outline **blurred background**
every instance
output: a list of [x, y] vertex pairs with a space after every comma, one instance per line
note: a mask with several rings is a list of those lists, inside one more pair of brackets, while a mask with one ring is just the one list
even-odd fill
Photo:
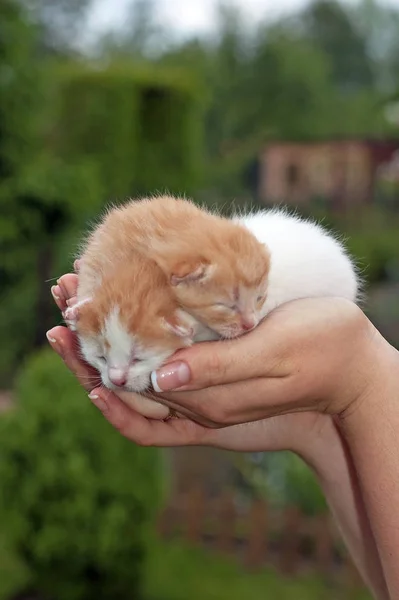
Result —
[[239, 0], [221, 3], [202, 0], [0, 0], [0, 410], [0, 600], [223, 600], [368, 598], [334, 530], [313, 474], [295, 457], [287, 453], [243, 456], [218, 451], [191, 449], [164, 451], [137, 448], [113, 431], [97, 413], [59, 359], [46, 349], [45, 331], [61, 320], [50, 299], [50, 283], [69, 269], [81, 235], [106, 204], [157, 191], [185, 194], [228, 214], [237, 208], [286, 204], [302, 214], [322, 219], [325, 225], [344, 234], [367, 282], [365, 310], [391, 343], [399, 345], [399, 1], [362, 0], [358, 2]]

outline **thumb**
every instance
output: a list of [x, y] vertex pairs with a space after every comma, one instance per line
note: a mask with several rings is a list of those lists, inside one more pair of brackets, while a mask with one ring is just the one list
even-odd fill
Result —
[[154, 390], [158, 393], [177, 390], [182, 391], [203, 389], [209, 387], [242, 381], [259, 377], [272, 376], [279, 362], [276, 353], [272, 352], [272, 344], [265, 344], [265, 337], [262, 325], [252, 332], [241, 338], [233, 340], [196, 344], [192, 348], [179, 351], [174, 355], [172, 360], [150, 376]]

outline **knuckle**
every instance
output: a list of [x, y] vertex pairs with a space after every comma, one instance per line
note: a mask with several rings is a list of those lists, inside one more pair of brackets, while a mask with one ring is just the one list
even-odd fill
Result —
[[207, 384], [210, 386], [215, 385], [222, 379], [224, 375], [226, 370], [221, 360], [219, 355], [216, 351], [212, 351], [208, 356], [206, 367], [206, 374]]

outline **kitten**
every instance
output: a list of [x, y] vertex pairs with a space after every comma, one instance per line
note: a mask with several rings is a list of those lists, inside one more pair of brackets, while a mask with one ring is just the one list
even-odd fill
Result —
[[100, 371], [104, 384], [110, 387], [117, 386], [134, 391], [143, 391], [149, 384], [150, 372], [158, 368], [177, 349], [198, 341], [236, 337], [253, 328], [273, 309], [289, 301], [307, 297], [340, 296], [356, 302], [359, 287], [355, 270], [342, 245], [319, 226], [289, 215], [283, 211], [271, 210], [229, 220], [199, 208], [187, 201], [165, 196], [158, 198], [133, 202], [111, 209], [89, 238], [81, 258], [79, 274], [78, 304], [67, 311], [65, 316], [71, 326], [77, 329], [85, 359]]
[[[103, 263], [105, 268], [94, 273], [88, 269], [92, 251], [90, 244], [83, 258], [79, 280], [79, 294], [90, 292], [93, 296], [86, 296], [75, 305], [67, 309], [65, 317], [71, 327], [77, 331], [83, 357], [91, 365], [99, 371], [103, 384], [110, 389], [123, 388], [128, 391], [143, 392], [149, 385], [151, 372], [159, 368], [166, 359], [179, 349], [190, 345], [194, 342], [198, 323], [190, 316], [181, 310], [163, 273], [155, 263], [137, 254], [131, 257], [129, 261], [117, 262], [112, 270], [108, 258]], [[94, 262], [101, 266], [101, 255]], [[211, 331], [209, 337], [213, 338]]]
[[270, 258], [268, 249], [243, 224], [212, 214], [188, 201], [167, 196], [133, 202], [111, 210], [101, 226], [110, 238], [117, 237], [121, 248], [130, 246], [156, 262], [165, 274], [180, 305], [198, 321], [223, 338], [234, 338], [256, 327], [261, 317], [261, 310], [266, 298]]
[[250, 232], [254, 234], [258, 240], [268, 248], [271, 258], [268, 280], [267, 297], [261, 311], [261, 319], [280, 305], [297, 299], [313, 297], [341, 297], [354, 302], [360, 299], [361, 283], [353, 263], [342, 244], [318, 224], [290, 215], [286, 211], [273, 209], [261, 211], [255, 214], [237, 218], [238, 222], [246, 226]]

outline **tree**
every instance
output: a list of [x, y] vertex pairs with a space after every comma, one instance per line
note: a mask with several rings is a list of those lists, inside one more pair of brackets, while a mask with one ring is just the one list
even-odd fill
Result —
[[37, 26], [40, 33], [39, 38], [40, 42], [40, 46], [44, 52], [61, 54], [72, 51], [75, 46], [76, 36], [82, 31], [82, 27], [93, 0], [17, 0], [27, 12], [31, 19]]
[[398, 77], [399, 61], [399, 10], [395, 7], [372, 0], [361, 0], [350, 10], [352, 20], [356, 25], [358, 30], [366, 41], [369, 56], [373, 59], [373, 73], [374, 79], [381, 90], [389, 92], [397, 88], [399, 79]]
[[315, 0], [303, 13], [301, 19], [305, 37], [309, 39], [323, 51], [329, 57], [332, 67], [332, 79], [342, 90], [351, 91], [373, 85], [373, 73], [372, 62], [368, 52], [366, 36], [355, 25], [350, 14], [343, 5], [334, 0]]
[[142, 60], [156, 57], [164, 51], [168, 44], [169, 40], [169, 34], [158, 20], [156, 10], [156, 0], [132, 0], [127, 12], [126, 20], [122, 29], [115, 31], [108, 31], [98, 40], [97, 49], [100, 55], [113, 58], [120, 57], [128, 57]]

